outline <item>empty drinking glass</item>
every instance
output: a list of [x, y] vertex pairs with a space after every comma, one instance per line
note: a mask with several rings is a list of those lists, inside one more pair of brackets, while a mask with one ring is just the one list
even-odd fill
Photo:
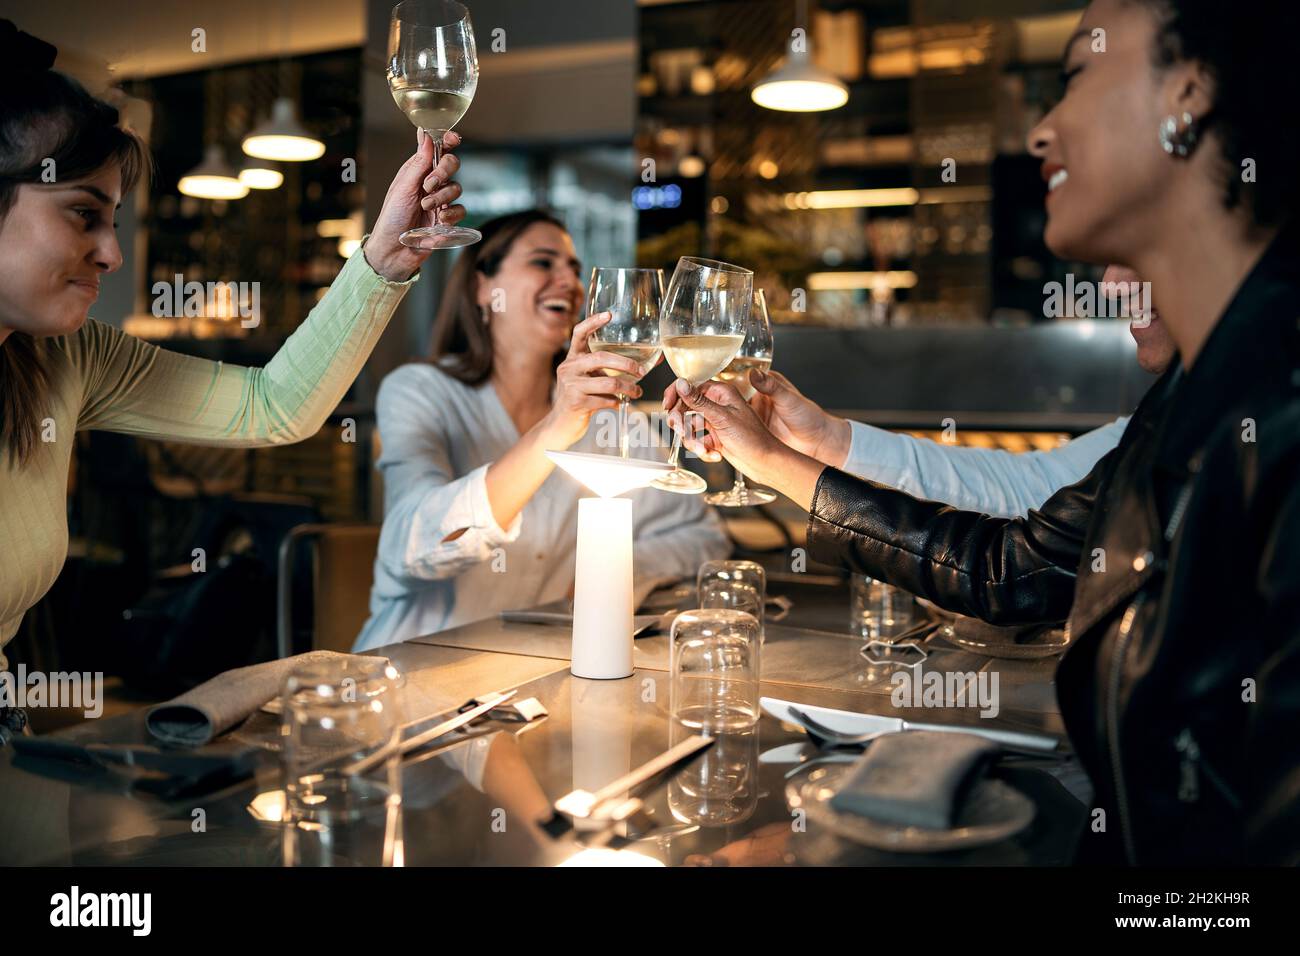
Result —
[[670, 645], [671, 715], [688, 728], [719, 731], [743, 729], [754, 725], [759, 719], [759, 693], [761, 636], [759, 621], [751, 613], [729, 609], [714, 608], [690, 610], [677, 615], [672, 625]]
[[756, 591], [764, 604], [766, 600], [766, 580], [764, 568], [754, 561], [742, 560], [713, 560], [702, 563], [697, 573], [697, 592], [702, 596], [707, 583], [714, 580], [726, 583], [736, 583], [748, 585]]
[[285, 800], [283, 853], [286, 866], [402, 865], [400, 770], [395, 752], [401, 724], [396, 698], [401, 676], [388, 662], [367, 657], [309, 662], [291, 672], [284, 687], [281, 726]]
[[898, 636], [913, 626], [916, 615], [915, 603], [911, 593], [863, 575], [853, 574], [851, 582], [851, 603], [850, 626], [854, 633], [868, 640], [887, 639]]
[[[755, 726], [744, 730], [712, 734], [716, 744], [670, 781], [667, 790], [669, 811], [681, 823], [715, 827], [731, 825], [748, 819], [756, 809], [759, 793], [759, 729]], [[673, 746], [687, 738], [693, 732], [674, 721], [670, 736]]]
[[732, 609], [750, 613], [758, 620], [760, 627], [760, 642], [764, 639], [763, 597], [751, 584], [738, 581], [727, 581], [716, 578], [711, 578], [701, 582], [698, 599], [700, 607], [705, 609], [716, 608]]

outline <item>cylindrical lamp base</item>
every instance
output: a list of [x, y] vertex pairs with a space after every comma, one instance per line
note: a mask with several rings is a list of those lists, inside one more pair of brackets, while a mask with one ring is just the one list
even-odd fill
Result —
[[623, 498], [584, 498], [579, 501], [571, 671], [575, 676], [594, 679], [617, 679], [633, 674], [633, 501]]

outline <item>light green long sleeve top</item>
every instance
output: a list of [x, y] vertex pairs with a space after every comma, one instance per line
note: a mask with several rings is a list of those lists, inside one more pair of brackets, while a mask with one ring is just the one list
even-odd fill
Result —
[[13, 462], [8, 448], [0, 448], [0, 671], [8, 667], [2, 649], [15, 634], [24, 615], [52, 586], [67, 555], [66, 494], [75, 432], [96, 429], [202, 444], [247, 447], [293, 443], [316, 433], [356, 378], [415, 276], [403, 283], [391, 282], [374, 272], [359, 249], [346, 264], [323, 298], [264, 368], [249, 368], [172, 353], [92, 319], [74, 334], [47, 339], [46, 365], [50, 382], [42, 439], [31, 459], [21, 466]]

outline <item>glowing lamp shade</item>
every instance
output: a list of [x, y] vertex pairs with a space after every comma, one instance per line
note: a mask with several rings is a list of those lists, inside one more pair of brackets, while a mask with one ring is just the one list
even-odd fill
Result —
[[236, 173], [225, 160], [220, 146], [213, 144], [206, 148], [203, 161], [179, 180], [178, 189], [182, 194], [202, 199], [229, 200], [242, 198], [248, 194], [249, 187], [240, 181]]
[[778, 111], [807, 112], [823, 111], [839, 108], [847, 102], [849, 94], [846, 85], [837, 77], [813, 64], [808, 52], [791, 53], [783, 65], [755, 86], [751, 92], [751, 99], [760, 106]]
[[287, 97], [280, 97], [274, 102], [270, 118], [252, 131], [242, 142], [242, 149], [247, 155], [266, 160], [293, 162], [309, 161], [319, 158], [325, 151], [324, 143], [310, 134], [302, 125], [297, 116], [293, 100]]
[[672, 472], [673, 468], [666, 463], [639, 459], [624, 459], [611, 455], [603, 455], [575, 452], [562, 452], [548, 451], [547, 455], [553, 462], [582, 484], [603, 498], [611, 498], [635, 489], [648, 486], [657, 478]]
[[243, 165], [238, 175], [239, 181], [251, 189], [270, 190], [277, 188], [283, 183], [284, 177], [280, 171], [273, 168], [265, 161], [251, 160]]

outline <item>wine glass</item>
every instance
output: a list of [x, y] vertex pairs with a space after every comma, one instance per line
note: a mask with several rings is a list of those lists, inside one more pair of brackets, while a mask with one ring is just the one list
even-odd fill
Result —
[[[425, 131], [433, 139], [435, 167], [442, 157], [443, 135], [462, 118], [475, 94], [479, 71], [475, 42], [469, 12], [463, 5], [452, 0], [404, 0], [393, 8], [390, 24], [387, 69], [388, 84], [398, 106], [416, 127]], [[482, 240], [481, 232], [471, 228], [442, 225], [435, 209], [435, 226], [412, 228], [399, 237], [404, 245], [427, 250], [462, 247]]]
[[[631, 358], [642, 367], [641, 377], [650, 371], [658, 361], [661, 354], [659, 338], [659, 319], [663, 297], [663, 272], [659, 269], [593, 267], [588, 293], [588, 314], [592, 315], [607, 311], [612, 313], [610, 320], [588, 338], [588, 346], [591, 352], [604, 351]], [[621, 459], [629, 459], [628, 411], [630, 402], [628, 396], [619, 394], [618, 439]], [[607, 375], [628, 379], [633, 376], [611, 369], [602, 369]]]
[[[750, 381], [750, 372], [755, 369], [765, 371], [771, 366], [773, 351], [773, 336], [763, 289], [754, 290], [745, 339], [740, 350], [730, 364], [715, 376], [715, 380], [733, 384], [747, 402], [753, 396], [756, 390]], [[748, 487], [742, 472], [736, 468], [734, 486], [727, 491], [708, 494], [704, 500], [710, 504], [731, 507], [739, 507], [766, 504], [775, 500], [776, 494], [770, 490]]]
[[[753, 272], [725, 262], [693, 257], [682, 257], [678, 262], [667, 290], [660, 318], [660, 341], [666, 358], [674, 373], [694, 387], [698, 387], [728, 366], [744, 342], [747, 321], [753, 294]], [[697, 494], [708, 488], [703, 478], [679, 466], [682, 434], [675, 434], [669, 462], [675, 470], [651, 483], [655, 487], [676, 493]]]

